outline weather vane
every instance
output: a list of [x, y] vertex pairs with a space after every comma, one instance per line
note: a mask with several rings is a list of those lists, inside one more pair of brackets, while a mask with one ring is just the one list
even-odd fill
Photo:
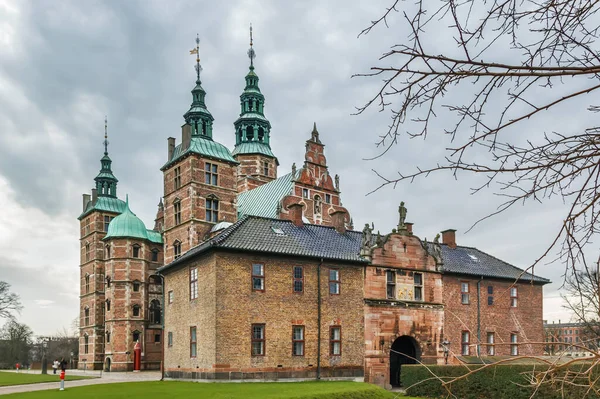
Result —
[[196, 55], [196, 64], [195, 68], [197, 73], [197, 80], [199, 83], [200, 79], [200, 73], [202, 70], [202, 68], [200, 64], [199, 51], [199, 45], [200, 41], [199, 36], [197, 33], [196, 44], [196, 48], [190, 50], [190, 55]]
[[250, 48], [248, 51], [248, 55], [250, 59], [251, 62], [250, 67], [253, 68], [253, 60], [256, 56], [256, 54], [253, 48], [253, 41], [252, 30], [252, 26], [250, 23]]
[[104, 119], [105, 125], [104, 124], [105, 130], [104, 141], [103, 143], [105, 147], [105, 151], [104, 154], [107, 155], [108, 155], [108, 150], [107, 148], [109, 143], [107, 137], [107, 116], [105, 116], [105, 121]]

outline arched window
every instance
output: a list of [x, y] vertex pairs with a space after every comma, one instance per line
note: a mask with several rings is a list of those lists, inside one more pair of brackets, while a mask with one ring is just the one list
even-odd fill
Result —
[[246, 129], [246, 139], [249, 141], [253, 141], [254, 137], [254, 130], [252, 126], [247, 126]]
[[155, 248], [151, 250], [152, 254], [151, 255], [151, 261], [156, 262], [158, 261], [158, 256], [159, 250]]
[[139, 258], [140, 256], [140, 246], [138, 244], [134, 244], [132, 247], [132, 257], [135, 258]]
[[111, 304], [111, 300], [109, 299], [107, 299], [106, 302], [106, 311], [110, 311]]
[[86, 262], [90, 260], [90, 244], [86, 242], [85, 247], [85, 258]]
[[110, 288], [111, 284], [111, 279], [108, 275], [105, 280], [106, 280], [106, 287], [109, 288]]
[[85, 307], [84, 312], [84, 326], [88, 326], [89, 324], [89, 316], [90, 312], [88, 307]]
[[105, 248], [106, 248], [106, 259], [109, 259], [111, 255], [110, 246], [110, 244], [107, 244]]
[[258, 132], [258, 140], [261, 142], [263, 142], [264, 136], [265, 131], [264, 130], [262, 127], [259, 127]]
[[160, 302], [156, 299], [155, 299], [151, 301], [149, 310], [150, 316], [150, 323], [153, 324], [161, 324], [161, 307]]
[[137, 305], [133, 305], [133, 317], [139, 317], [140, 315], [140, 306], [136, 304]]
[[106, 331], [105, 334], [105, 341], [106, 343], [110, 343], [111, 335], [112, 334], [108, 331]]
[[238, 131], [238, 142], [240, 142], [241, 143], [243, 139], [242, 129], [240, 128]]
[[140, 332], [136, 330], [134, 332], [133, 330], [132, 337], [134, 342], [138, 342], [140, 339]]
[[87, 354], [89, 353], [89, 338], [87, 334], [85, 334], [84, 337], [84, 353]]
[[177, 240], [173, 243], [174, 258], [176, 259], [181, 256], [181, 242]]
[[132, 285], [133, 287], [133, 291], [135, 292], [139, 292], [140, 290], [140, 285], [141, 285], [139, 281], [135, 280], [137, 281], [134, 281]]
[[87, 274], [85, 276], [85, 292], [86, 294], [89, 293], [90, 287], [90, 276], [91, 275]]
[[175, 199], [173, 203], [174, 217], [174, 221], [175, 225], [179, 225], [181, 222], [181, 204], [179, 198]]

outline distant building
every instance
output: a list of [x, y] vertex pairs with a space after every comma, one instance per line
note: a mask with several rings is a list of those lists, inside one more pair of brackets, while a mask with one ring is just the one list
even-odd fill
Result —
[[546, 355], [560, 356], [579, 357], [592, 356], [591, 351], [597, 352], [600, 345], [600, 327], [593, 324], [581, 323], [567, 323], [555, 322], [549, 323], [544, 319], [544, 331], [546, 344], [544, 349]]
[[[152, 231], [131, 211], [129, 201], [119, 199], [107, 147], [92, 195], [84, 194], [81, 222], [81, 310], [79, 367], [132, 370], [134, 344], [139, 341], [142, 351], [142, 369], [158, 369], [163, 359], [167, 377], [198, 379], [230, 379], [360, 377], [382, 386], [400, 385], [402, 364], [458, 362], [469, 356], [542, 354], [544, 348], [526, 343], [543, 341], [542, 314], [542, 286], [548, 282], [474, 248], [457, 246], [453, 230], [447, 230], [432, 242], [420, 239], [406, 220], [406, 207], [399, 207], [400, 220], [393, 232], [375, 234], [371, 225], [355, 232], [350, 212], [342, 204], [339, 177], [329, 171], [320, 135], [315, 123], [304, 147], [304, 162], [282, 176], [278, 171], [278, 161], [271, 149], [272, 128], [264, 113], [265, 102], [252, 61], [240, 99], [240, 117], [234, 122], [235, 148], [231, 151], [217, 141], [198, 72], [190, 108], [184, 115], [180, 144], [173, 138], [167, 138], [167, 160], [162, 167], [164, 186]], [[372, 212], [391, 212], [375, 207]]]

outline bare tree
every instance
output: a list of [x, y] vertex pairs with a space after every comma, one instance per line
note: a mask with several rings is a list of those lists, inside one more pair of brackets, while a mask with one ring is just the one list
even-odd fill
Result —
[[0, 280], [0, 318], [12, 318], [15, 312], [19, 313], [22, 307], [19, 296], [15, 293], [10, 292], [10, 284]]
[[581, 270], [570, 271], [566, 277], [563, 292], [560, 296], [564, 299], [565, 306], [573, 315], [576, 321], [583, 324], [585, 329], [585, 337], [581, 337], [588, 345], [594, 349], [598, 350], [597, 343], [600, 336], [600, 256], [594, 267]]
[[33, 333], [29, 326], [18, 322], [11, 318], [0, 330], [0, 355], [0, 368], [13, 367], [16, 363], [25, 364], [29, 364], [30, 356], [30, 350], [32, 349], [33, 339]]
[[[446, 133], [452, 143], [444, 158], [432, 165], [419, 165], [413, 170], [403, 170], [393, 177], [378, 173], [383, 182], [379, 188], [445, 171], [456, 175], [461, 172], [485, 175], [485, 183], [473, 188], [473, 193], [488, 188], [503, 199], [497, 209], [475, 223], [504, 211], [519, 202], [546, 200], [554, 196], [561, 197], [569, 208], [551, 243], [533, 266], [553, 252], [570, 268], [587, 267], [585, 251], [600, 228], [600, 189], [600, 127], [594, 124], [557, 132], [522, 131], [525, 124], [565, 110], [564, 106], [600, 88], [600, 54], [595, 47], [599, 27], [598, 2], [583, 0], [487, 0], [439, 0], [407, 2], [395, 0], [382, 16], [358, 35], [367, 34], [373, 29], [400, 17], [409, 31], [406, 41], [395, 45], [380, 57], [381, 66], [372, 67], [370, 72], [356, 76], [383, 78], [380, 89], [357, 113], [376, 106], [390, 114], [391, 122], [378, 141], [384, 155], [402, 136], [426, 138], [433, 134]], [[436, 49], [434, 45], [444, 37], [453, 37], [455, 45]], [[598, 106], [587, 104], [582, 107], [594, 113], [600, 110]]]

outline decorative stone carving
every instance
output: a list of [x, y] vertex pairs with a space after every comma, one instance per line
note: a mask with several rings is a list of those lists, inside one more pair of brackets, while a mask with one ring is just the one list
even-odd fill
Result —
[[398, 210], [399, 212], [399, 219], [398, 230], [405, 230], [406, 228], [405, 222], [407, 214], [407, 209], [404, 205], [404, 204], [403, 200], [400, 205]]

